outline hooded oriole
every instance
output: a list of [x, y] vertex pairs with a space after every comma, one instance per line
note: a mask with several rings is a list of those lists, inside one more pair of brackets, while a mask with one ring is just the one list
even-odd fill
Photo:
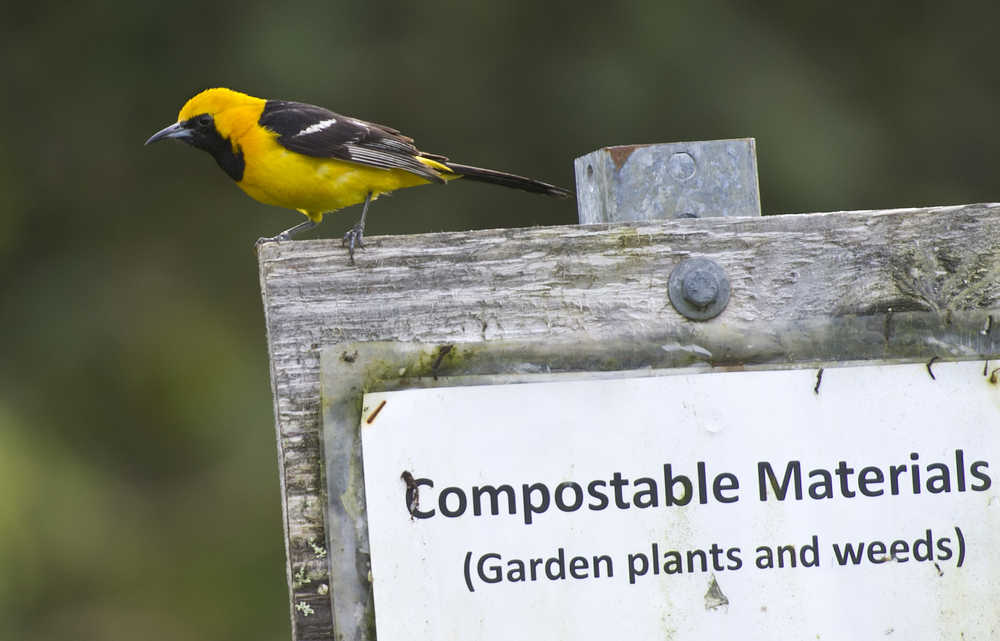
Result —
[[459, 177], [565, 198], [572, 194], [556, 186], [512, 174], [449, 162], [446, 157], [417, 150], [413, 140], [392, 128], [341, 115], [310, 104], [279, 100], [265, 100], [222, 87], [203, 91], [187, 101], [178, 116], [178, 121], [151, 136], [145, 144], [172, 137], [208, 152], [245, 193], [263, 203], [297, 210], [310, 219], [271, 238], [261, 238], [259, 242], [285, 240], [322, 222], [324, 214], [364, 202], [361, 218], [343, 237], [353, 263], [354, 246], [363, 247], [363, 233], [368, 206], [379, 195], [403, 188], [432, 183], [443, 183]]

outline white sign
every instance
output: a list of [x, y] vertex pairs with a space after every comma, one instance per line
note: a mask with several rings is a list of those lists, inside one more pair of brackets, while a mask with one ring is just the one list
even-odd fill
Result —
[[708, 639], [1000, 639], [1000, 510], [996, 482], [1000, 480], [1000, 387], [984, 375], [984, 362], [934, 363], [933, 380], [924, 364], [827, 368], [819, 381], [816, 370], [787, 370], [410, 390], [366, 395], [361, 424], [378, 639], [382, 640], [643, 639], [703, 640]]

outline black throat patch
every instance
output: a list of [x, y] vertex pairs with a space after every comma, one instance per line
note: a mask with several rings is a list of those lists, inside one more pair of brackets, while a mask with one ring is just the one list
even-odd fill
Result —
[[184, 125], [192, 134], [188, 137], [184, 138], [185, 142], [212, 155], [218, 164], [234, 181], [238, 182], [242, 180], [245, 168], [245, 159], [241, 148], [237, 144], [235, 152], [230, 140], [222, 137], [217, 130], [211, 116], [204, 114], [185, 121]]

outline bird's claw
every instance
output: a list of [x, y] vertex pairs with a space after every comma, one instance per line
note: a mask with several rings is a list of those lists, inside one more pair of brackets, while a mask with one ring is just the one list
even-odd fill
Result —
[[255, 245], [258, 248], [265, 243], [272, 242], [278, 242], [290, 240], [291, 236], [287, 232], [283, 232], [273, 237], [261, 237], [256, 240]]
[[363, 241], [363, 228], [360, 224], [354, 226], [346, 232], [342, 240], [342, 246], [346, 246], [349, 251], [349, 264], [355, 265], [354, 256], [354, 252], [355, 248], [364, 249], [366, 246]]

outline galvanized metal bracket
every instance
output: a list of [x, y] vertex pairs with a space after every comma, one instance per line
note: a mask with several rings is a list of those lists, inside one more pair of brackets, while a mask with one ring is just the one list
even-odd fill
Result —
[[754, 138], [606, 147], [575, 159], [576, 188], [580, 224], [635, 222], [681, 218], [759, 216], [761, 211]]

